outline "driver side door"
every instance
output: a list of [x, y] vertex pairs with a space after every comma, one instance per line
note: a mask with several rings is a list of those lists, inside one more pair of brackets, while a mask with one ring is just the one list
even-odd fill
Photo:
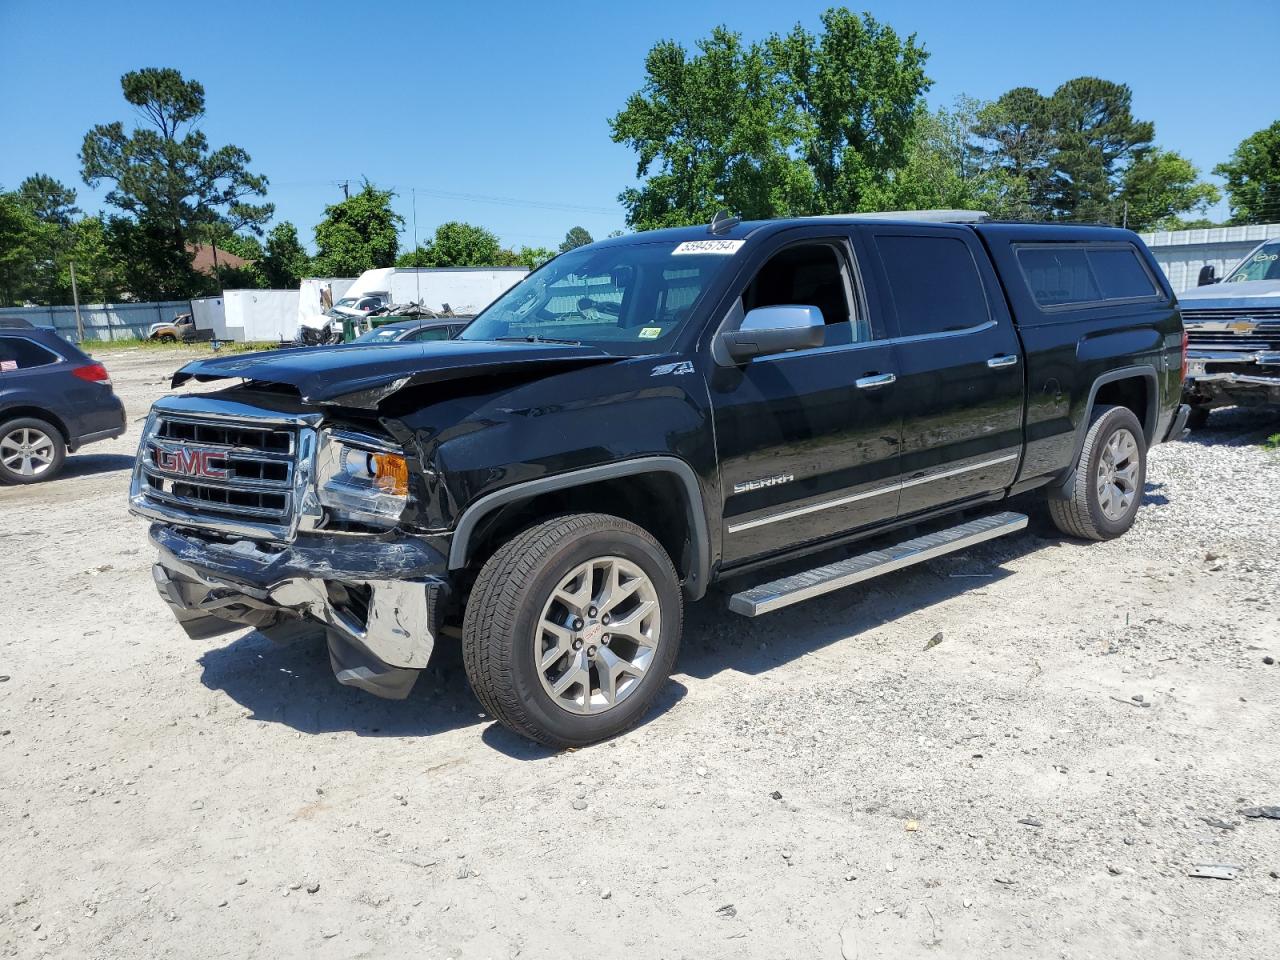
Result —
[[896, 518], [902, 413], [899, 393], [894, 384], [895, 350], [868, 308], [868, 293], [861, 283], [852, 235], [820, 227], [784, 233], [773, 246], [761, 251], [742, 279], [726, 323], [733, 324], [754, 307], [784, 304], [816, 306], [824, 316], [823, 346], [762, 357], [735, 366], [716, 361], [708, 377], [723, 495], [722, 562], [726, 568], [769, 554], [827, 539], [847, 531], [888, 522]]

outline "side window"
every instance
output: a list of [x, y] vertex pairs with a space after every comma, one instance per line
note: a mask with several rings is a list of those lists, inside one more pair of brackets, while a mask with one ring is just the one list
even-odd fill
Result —
[[990, 321], [990, 311], [981, 277], [969, 248], [963, 240], [949, 236], [876, 235], [875, 241], [896, 309], [900, 336], [913, 336], [963, 330]]
[[443, 327], [425, 327], [411, 333], [406, 339], [414, 341], [429, 341], [450, 339], [451, 333], [451, 328], [442, 326]]
[[1088, 264], [1084, 250], [1078, 247], [1063, 246], [1059, 249], [1043, 247], [1019, 248], [1017, 252], [1018, 261], [1035, 300], [1039, 306], [1052, 306], [1101, 300], [1101, 295]]
[[1157, 291], [1150, 276], [1139, 260], [1136, 251], [1131, 247], [1102, 247], [1090, 249], [1086, 254], [1104, 299], [1129, 299], [1157, 296]]
[[1016, 247], [1016, 256], [1028, 286], [1039, 307], [1046, 307], [1159, 297], [1161, 293], [1132, 246], [1128, 244], [1057, 244]]
[[837, 247], [827, 243], [811, 243], [786, 248], [773, 256], [761, 267], [742, 294], [744, 313], [759, 307], [779, 305], [803, 305], [817, 307], [823, 315], [826, 328], [824, 345], [839, 345], [871, 339], [870, 334], [854, 323], [856, 311], [851, 310], [848, 272], [844, 258]]
[[58, 363], [59, 357], [48, 349], [26, 338], [0, 336], [0, 372], [27, 369]]

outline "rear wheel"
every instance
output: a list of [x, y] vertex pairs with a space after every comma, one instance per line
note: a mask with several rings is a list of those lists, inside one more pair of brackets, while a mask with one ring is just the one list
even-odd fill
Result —
[[1126, 407], [1099, 407], [1087, 434], [1076, 470], [1073, 494], [1070, 499], [1049, 499], [1050, 516], [1059, 530], [1069, 535], [1097, 541], [1119, 537], [1131, 527], [1141, 501], [1145, 485], [1146, 445], [1142, 428], [1133, 412]]
[[53, 478], [61, 469], [65, 461], [66, 451], [65, 443], [59, 430], [49, 422], [36, 418], [19, 418], [0, 424], [0, 481], [12, 484], [29, 484]]
[[470, 682], [484, 708], [512, 731], [554, 747], [581, 746], [611, 737], [633, 726], [651, 706], [674, 666], [682, 628], [682, 598], [675, 570], [665, 551], [647, 531], [623, 519], [603, 514], [577, 514], [551, 519], [528, 529], [500, 548], [482, 568], [469, 600], [464, 623], [463, 658]]

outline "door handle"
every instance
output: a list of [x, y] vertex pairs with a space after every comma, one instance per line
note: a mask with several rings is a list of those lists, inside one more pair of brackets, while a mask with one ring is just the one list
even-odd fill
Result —
[[988, 367], [996, 369], [1014, 366], [1018, 363], [1018, 359], [1017, 355], [1005, 355], [988, 359], [987, 362]]
[[896, 375], [892, 373], [884, 373], [882, 374], [875, 374], [858, 378], [855, 382], [856, 387], [860, 389], [870, 389], [889, 385], [896, 382]]

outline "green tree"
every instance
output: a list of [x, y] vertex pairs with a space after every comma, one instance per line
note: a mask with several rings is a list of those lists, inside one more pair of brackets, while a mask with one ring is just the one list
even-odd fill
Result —
[[80, 210], [75, 206], [77, 197], [75, 189], [67, 186], [51, 176], [44, 174], [35, 174], [26, 178], [19, 186], [17, 193], [19, 198], [41, 222], [56, 224], [62, 227], [70, 227]]
[[418, 267], [435, 268], [469, 266], [502, 266], [503, 251], [495, 234], [485, 228], [459, 221], [449, 221], [438, 226], [433, 238], [399, 258], [396, 265], [402, 267]]
[[816, 37], [797, 25], [787, 37], [771, 37], [766, 45], [772, 65], [783, 76], [785, 97], [797, 113], [799, 140], [797, 148], [815, 182], [816, 195], [809, 213], [838, 213], [869, 209], [864, 195], [878, 186], [905, 162], [922, 98], [932, 83], [923, 70], [929, 55], [911, 34], [903, 40], [891, 27], [864, 13], [859, 17], [846, 8], [833, 8], [822, 14], [822, 32]]
[[125, 274], [124, 265], [108, 241], [104, 222], [100, 216], [86, 216], [76, 221], [70, 228], [70, 243], [65, 256], [59, 264], [56, 302], [64, 304], [71, 302], [70, 264], [75, 263], [77, 289], [81, 303], [119, 302], [126, 289], [124, 282]]
[[522, 246], [517, 249], [504, 249], [500, 251], [497, 266], [522, 266], [532, 270], [551, 260], [557, 255], [557, 251], [547, 248]]
[[864, 204], [874, 210], [947, 209], [982, 209], [1002, 219], [1026, 214], [1025, 184], [1000, 166], [989, 163], [977, 140], [977, 131], [981, 126], [980, 117], [988, 106], [972, 98], [958, 97], [952, 109], [942, 108], [934, 113], [920, 111], [903, 165], [865, 195]]
[[922, 71], [928, 54], [910, 36], [905, 40], [866, 13], [861, 18], [840, 7], [822, 15], [822, 32], [816, 36], [798, 26], [786, 36], [772, 35], [762, 43], [745, 45], [740, 35], [721, 26], [699, 42], [694, 56], [673, 40], [657, 43], [647, 55], [645, 84], [610, 121], [613, 139], [637, 150], [637, 176], [643, 183], [620, 194], [629, 225], [639, 229], [702, 222], [724, 207], [747, 218], [860, 210], [865, 197], [904, 162], [919, 102], [931, 83]]
[[692, 56], [676, 41], [661, 41], [646, 55], [644, 88], [629, 97], [623, 109], [610, 120], [613, 141], [627, 144], [637, 152], [637, 177], [644, 180], [640, 187], [628, 187], [618, 197], [627, 211], [627, 223], [639, 230], [709, 221], [716, 211], [726, 207], [746, 217], [765, 217], [803, 208], [812, 196], [812, 179], [802, 162], [786, 152], [797, 140], [797, 131], [786, 126], [796, 119], [780, 84], [774, 81], [760, 45], [744, 46], [740, 35], [718, 26], [708, 38], [697, 41], [698, 53]]
[[264, 256], [259, 264], [262, 270], [268, 287], [274, 289], [293, 289], [299, 286], [301, 279], [312, 272], [311, 259], [301, 244], [295, 227], [290, 221], [283, 221], [272, 228], [266, 239]]
[[1191, 162], [1175, 152], [1156, 148], [1141, 153], [1130, 165], [1124, 174], [1123, 185], [1119, 193], [1118, 202], [1124, 212], [1121, 216], [1128, 227], [1135, 230], [1183, 229], [1184, 215], [1194, 211], [1201, 213], [1220, 200], [1220, 192], [1215, 186], [1199, 181], [1199, 172]]
[[22, 305], [31, 295], [33, 288], [33, 265], [40, 242], [40, 223], [16, 192], [0, 192], [0, 305], [7, 306]]
[[1231, 222], [1237, 224], [1275, 222], [1280, 220], [1280, 119], [1246, 138], [1236, 148], [1229, 160], [1215, 167], [1214, 173], [1225, 179], [1231, 214]]
[[227, 223], [233, 232], [246, 229], [258, 234], [274, 208], [269, 204], [255, 204], [250, 201], [266, 195], [267, 179], [248, 170], [251, 157], [241, 148], [230, 144], [213, 150], [198, 125], [205, 112], [204, 86], [170, 68], [148, 68], [127, 73], [120, 80], [125, 100], [137, 110], [147, 123], [127, 133], [120, 121], [97, 125], [85, 135], [80, 154], [83, 178], [88, 185], [111, 184], [106, 200], [135, 225], [134, 230], [119, 224], [107, 234], [122, 241], [132, 254], [148, 257], [130, 266], [136, 295], [182, 297], [200, 289], [206, 282], [192, 270], [186, 244], [197, 241], [198, 227], [219, 221]]
[[559, 252], [563, 253], [581, 246], [594, 242], [590, 233], [584, 228], [580, 226], [573, 226], [566, 234], [565, 238], [559, 247]]
[[1053, 168], [1049, 178], [1048, 197], [1053, 212], [1060, 217], [1085, 220], [1119, 220], [1121, 211], [1115, 200], [1123, 183], [1125, 170], [1151, 148], [1155, 125], [1134, 119], [1131, 109], [1132, 92], [1128, 86], [1093, 77], [1080, 77], [1067, 81], [1054, 91], [1049, 104], [1054, 140]]
[[1031, 87], [1018, 87], [1007, 92], [994, 102], [982, 106], [978, 111], [973, 132], [982, 150], [986, 167], [1000, 172], [1013, 195], [1023, 197], [1022, 208], [1007, 212], [1011, 216], [1021, 218], [1046, 217], [1051, 213], [1048, 190], [1055, 141], [1048, 99]]
[[315, 239], [318, 252], [315, 261], [316, 272], [322, 276], [357, 276], [365, 270], [395, 266], [399, 246], [398, 231], [404, 221], [391, 207], [392, 191], [382, 191], [366, 180], [361, 190], [343, 201], [326, 207], [324, 220], [315, 227]]

